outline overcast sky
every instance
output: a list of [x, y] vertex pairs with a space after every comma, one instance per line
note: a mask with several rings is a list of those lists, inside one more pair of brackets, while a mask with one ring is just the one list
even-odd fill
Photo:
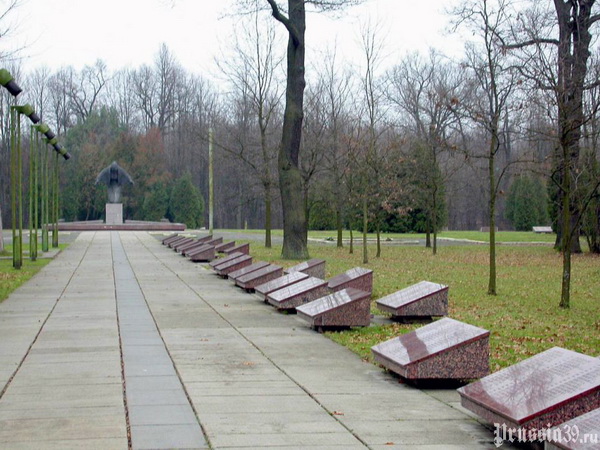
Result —
[[[234, 0], [22, 0], [22, 5], [11, 15], [17, 26], [11, 37], [0, 40], [2, 49], [16, 45], [25, 45], [23, 67], [28, 71], [43, 64], [53, 68], [69, 65], [79, 68], [103, 58], [111, 71], [124, 67], [137, 67], [142, 64], [152, 64], [160, 44], [164, 41], [183, 67], [198, 74], [214, 72], [214, 58], [219, 56], [234, 32], [236, 19], [223, 18]], [[386, 51], [392, 63], [408, 52], [416, 50], [425, 51], [430, 45], [444, 52], [459, 55], [462, 45], [456, 37], [447, 33], [449, 18], [443, 11], [451, 3], [447, 0], [367, 0], [362, 6], [349, 9], [337, 17], [312, 14], [307, 17], [307, 53], [309, 59], [335, 42], [348, 59], [356, 59], [360, 24], [368, 19], [381, 24], [382, 36], [386, 36]]]

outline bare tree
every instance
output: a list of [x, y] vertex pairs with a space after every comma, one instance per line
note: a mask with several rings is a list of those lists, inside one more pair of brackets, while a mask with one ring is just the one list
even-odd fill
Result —
[[[519, 16], [520, 22], [515, 28], [514, 42], [504, 41], [505, 50], [519, 50], [518, 56], [528, 64], [522, 64], [521, 73], [540, 89], [552, 93], [556, 109], [557, 134], [559, 146], [556, 156], [555, 169], [551, 177], [559, 192], [559, 223], [557, 241], [560, 245], [563, 257], [563, 263], [560, 308], [570, 308], [571, 254], [580, 251], [579, 239], [581, 222], [584, 212], [577, 206], [584, 206], [590, 203], [577, 198], [581, 193], [577, 182], [580, 172], [580, 161], [582, 130], [584, 125], [589, 119], [584, 112], [584, 92], [598, 83], [595, 79], [590, 86], [587, 82], [588, 64], [592, 42], [592, 29], [600, 19], [595, 0], [553, 0], [554, 13], [533, 2], [532, 8]], [[591, 191], [590, 201], [598, 187], [597, 183]]]
[[400, 114], [408, 119], [407, 133], [412, 130], [420, 144], [415, 146], [423, 156], [420, 170], [414, 172], [416, 187], [421, 195], [416, 195], [424, 200], [417, 205], [425, 211], [427, 218], [426, 232], [428, 245], [431, 232], [433, 236], [433, 254], [437, 254], [437, 233], [440, 226], [438, 212], [442, 207], [445, 184], [458, 168], [447, 164], [443, 170], [442, 163], [447, 160], [446, 155], [453, 147], [452, 137], [453, 129], [461, 118], [457, 112], [464, 97], [465, 77], [450, 64], [443, 62], [438, 54], [431, 50], [426, 62], [417, 54], [408, 57], [399, 65], [393, 68], [389, 75], [387, 94], [389, 101], [398, 108]]
[[68, 71], [70, 78], [70, 85], [67, 94], [70, 101], [70, 107], [73, 113], [79, 122], [84, 122], [98, 104], [100, 95], [105, 86], [107, 81], [105, 73], [106, 71], [106, 64], [101, 60], [97, 60], [93, 66], [86, 65], [78, 74], [72, 69]]
[[486, 131], [488, 138], [488, 149], [484, 156], [487, 161], [489, 198], [489, 257], [490, 261], [489, 268], [488, 295], [497, 294], [496, 277], [496, 206], [502, 179], [507, 172], [509, 166], [497, 167], [497, 157], [501, 149], [502, 139], [501, 121], [506, 115], [511, 97], [517, 85], [516, 73], [508, 64], [503, 45], [503, 36], [508, 32], [510, 23], [509, 0], [471, 0], [454, 11], [458, 25], [464, 25], [474, 32], [479, 41], [479, 45], [472, 44], [467, 47], [467, 59], [465, 63], [471, 74], [473, 95], [467, 109], [469, 116]]
[[318, 11], [335, 10], [351, 4], [359, 3], [359, 0], [287, 0], [287, 11], [281, 3], [276, 0], [266, 0], [271, 9], [273, 17], [284, 26], [288, 34], [286, 103], [284, 115], [282, 137], [278, 162], [279, 181], [283, 210], [284, 232], [284, 239], [282, 256], [287, 259], [299, 259], [308, 257], [307, 238], [307, 223], [302, 192], [302, 179], [299, 167], [299, 156], [302, 133], [303, 112], [305, 81], [305, 47], [306, 9], [307, 5], [313, 5]]
[[[257, 127], [247, 126], [231, 131], [234, 136], [241, 133], [234, 147], [230, 148], [224, 143], [219, 144], [221, 148], [235, 155], [251, 168], [259, 179], [264, 192], [265, 214], [264, 222], [265, 232], [265, 247], [271, 248], [273, 189], [276, 185], [274, 165], [277, 158], [277, 148], [272, 141], [279, 124], [275, 119], [280, 107], [282, 96], [278, 76], [284, 58], [275, 49], [276, 34], [271, 22], [263, 23], [259, 10], [254, 9], [252, 24], [242, 25], [241, 34], [236, 34], [234, 54], [231, 58], [225, 58], [223, 62], [218, 61], [219, 66], [233, 87], [238, 97], [249, 107]], [[258, 129], [258, 146], [252, 135], [251, 129]]]

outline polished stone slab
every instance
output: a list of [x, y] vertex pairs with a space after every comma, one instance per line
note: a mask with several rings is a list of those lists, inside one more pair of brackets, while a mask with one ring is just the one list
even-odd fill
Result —
[[270, 293], [275, 291], [286, 287], [303, 280], [309, 278], [309, 275], [302, 272], [292, 272], [291, 274], [285, 275], [263, 284], [259, 285], [255, 287], [255, 291], [262, 299], [266, 301], [266, 296]]
[[208, 244], [202, 246], [197, 248], [193, 251], [186, 254], [192, 262], [203, 262], [212, 261], [215, 257], [215, 246]]
[[363, 327], [369, 325], [371, 316], [370, 311], [370, 293], [351, 288], [347, 288], [317, 299], [309, 303], [302, 305], [296, 307], [296, 312], [301, 319], [305, 320], [314, 328], [321, 330], [328, 327]]
[[296, 272], [301, 272], [313, 277], [324, 279], [326, 274], [326, 261], [322, 259], [311, 259], [285, 269], [285, 274], [290, 274]]
[[470, 379], [482, 377], [489, 373], [489, 331], [449, 318], [444, 318], [412, 331], [374, 346], [371, 349], [376, 361], [388, 369], [407, 379], [415, 380], [426, 379]]
[[217, 253], [224, 253], [225, 250], [230, 248], [235, 247], [235, 241], [227, 241], [229, 242], [224, 242], [215, 246], [215, 249]]
[[173, 246], [178, 244], [178, 243], [186, 241], [188, 243], [191, 238], [192, 237], [179, 235], [175, 238], [171, 240], [166, 244], [169, 248], [173, 248]]
[[242, 243], [244, 244], [239, 244], [233, 247], [227, 249], [222, 252], [228, 255], [233, 253], [238, 252], [248, 255], [249, 253], [250, 244], [248, 243]]
[[249, 255], [244, 254], [226, 262], [215, 267], [215, 271], [219, 276], [226, 277], [229, 273], [234, 272], [244, 267], [251, 265], [253, 258]]
[[359, 267], [356, 267], [332, 278], [328, 282], [328, 288], [335, 292], [347, 288], [353, 288], [371, 293], [372, 292], [373, 276], [373, 272], [372, 270]]
[[183, 247], [193, 244], [197, 242], [196, 239], [192, 238], [188, 238], [173, 244], [171, 247], [174, 251], [179, 252], [180, 252]]
[[447, 316], [448, 312], [448, 287], [444, 285], [427, 281], [422, 281], [418, 283], [379, 299], [376, 303], [378, 308], [383, 311], [391, 314], [393, 318], [429, 317], [434, 316]]
[[222, 264], [226, 263], [240, 256], [243, 256], [243, 254], [238, 252], [236, 252], [223, 257], [221, 257], [210, 262], [208, 265], [214, 269], [218, 266]]
[[600, 450], [600, 408], [597, 408], [587, 413], [578, 416], [551, 429], [546, 440], [544, 450]]
[[280, 266], [271, 264], [256, 271], [240, 276], [235, 279], [235, 284], [243, 289], [253, 292], [255, 287], [280, 277], [281, 277], [284, 269]]
[[239, 278], [246, 275], [251, 273], [262, 269], [270, 265], [267, 261], [259, 261], [229, 273], [228, 276], [229, 279], [235, 281]]
[[266, 299], [268, 303], [274, 306], [278, 309], [285, 310], [291, 310], [303, 304], [308, 303], [321, 297], [326, 295], [330, 292], [327, 285], [327, 281], [314, 277], [310, 277], [304, 280], [275, 291], [267, 295]]
[[510, 428], [539, 429], [560, 424], [600, 407], [600, 359], [558, 347], [554, 347], [459, 389], [462, 405], [492, 423], [506, 424]]

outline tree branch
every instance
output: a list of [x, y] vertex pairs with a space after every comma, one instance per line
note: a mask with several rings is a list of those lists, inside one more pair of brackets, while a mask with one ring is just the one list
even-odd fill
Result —
[[279, 8], [275, 0], [267, 0], [272, 10], [272, 15], [274, 18], [285, 26], [289, 33], [291, 38], [297, 47], [300, 43], [300, 37], [297, 30], [292, 24], [288, 17], [283, 14]]
[[520, 43], [508, 44], [503, 45], [503, 49], [505, 50], [518, 49], [530, 46], [532, 45], [543, 44], [559, 45], [559, 41], [555, 39], [543, 38], [538, 38], [525, 41]]

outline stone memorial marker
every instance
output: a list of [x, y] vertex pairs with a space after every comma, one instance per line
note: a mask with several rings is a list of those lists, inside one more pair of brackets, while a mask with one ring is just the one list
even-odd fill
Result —
[[182, 247], [191, 244], [195, 243], [196, 241], [195, 239], [190, 237], [173, 244], [171, 248], [175, 251], [178, 252], [180, 251]]
[[177, 249], [184, 255], [186, 251], [193, 248], [202, 246], [205, 243], [213, 239], [212, 235], [207, 235], [207, 236], [193, 240], [193, 242], [185, 244]]
[[427, 281], [422, 281], [416, 284], [379, 299], [376, 303], [378, 308], [383, 311], [390, 313], [393, 318], [428, 317], [435, 316], [447, 316], [448, 312], [448, 288], [447, 286]]
[[552, 227], [550, 226], [533, 226], [532, 229], [534, 233], [548, 234], [552, 234], [553, 232]]
[[597, 408], [592, 411], [576, 417], [549, 430], [549, 434], [546, 440], [544, 450], [600, 450], [600, 408]]
[[299, 317], [307, 321], [312, 327], [320, 330], [327, 327], [348, 327], [369, 326], [371, 317], [370, 310], [370, 293], [351, 288], [347, 288], [333, 293], [317, 299], [309, 303], [295, 307]]
[[215, 250], [219, 253], [224, 253], [225, 250], [229, 248], [231, 248], [235, 246], [235, 241], [228, 241], [230, 242], [225, 242], [216, 246]]
[[220, 276], [225, 277], [230, 273], [252, 264], [252, 257], [249, 255], [245, 255], [241, 255], [231, 260], [217, 266], [215, 268], [216, 273]]
[[238, 278], [242, 276], [253, 272], [263, 268], [269, 265], [269, 263], [264, 261], [259, 261], [229, 273], [228, 274], [228, 278], [235, 282]]
[[285, 275], [263, 284], [259, 285], [255, 287], [255, 292], [265, 301], [268, 294], [275, 291], [286, 287], [303, 280], [308, 278], [310, 276], [302, 272], [292, 272], [291, 274]]
[[373, 274], [372, 270], [359, 267], [356, 267], [332, 278], [328, 282], [328, 288], [335, 292], [350, 287], [370, 293], [372, 292]]
[[214, 269], [216, 268], [215, 267], [225, 263], [243, 255], [242, 253], [237, 252], [231, 254], [224, 257], [222, 257], [211, 262], [208, 264]]
[[276, 265], [270, 264], [256, 271], [237, 277], [235, 281], [236, 285], [248, 291], [253, 291], [255, 287], [264, 283], [281, 277], [283, 272], [283, 267]]
[[443, 318], [406, 334], [396, 337], [372, 347], [371, 350], [376, 361], [391, 371], [409, 380], [434, 379], [470, 379], [482, 377], [489, 373], [489, 331], [449, 318]]
[[235, 252], [239, 252], [245, 254], [249, 254], [249, 243], [243, 243], [245, 244], [240, 244], [229, 248], [224, 250], [223, 253], [227, 254], [227, 255]]
[[[222, 238], [215, 238], [208, 241], [205, 241], [201, 247], [193, 249], [194, 250], [189, 250], [186, 252], [186, 256], [193, 257], [194, 257], [196, 253], [202, 252], [206, 252], [206, 247], [213, 247], [214, 251], [214, 247], [222, 242]], [[214, 255], [213, 258], [211, 259], [214, 259]]]
[[189, 241], [191, 238], [187, 236], [182, 236], [170, 242], [167, 245], [168, 247], [173, 249], [175, 245], [177, 245], [180, 243], [185, 242], [189, 242]]
[[521, 428], [526, 430], [539, 429], [549, 426], [554, 426], [600, 407], [600, 359], [558, 347], [554, 347], [509, 367], [487, 376], [476, 382], [458, 389], [463, 406], [492, 423], [504, 424], [510, 428]]
[[191, 253], [188, 252], [187, 254], [192, 262], [203, 262], [212, 261], [215, 257], [215, 247], [211, 245], [204, 245], [198, 248], [197, 248]]
[[310, 259], [310, 260], [303, 262], [288, 268], [284, 272], [288, 274], [295, 272], [301, 272], [313, 277], [324, 279], [325, 275], [326, 261], [322, 259]]
[[317, 299], [330, 293], [327, 286], [327, 281], [313, 277], [309, 278], [281, 289], [275, 291], [268, 294], [266, 299], [268, 303], [280, 310], [291, 310], [301, 305]]
[[174, 234], [172, 234], [162, 239], [161, 242], [164, 246], [165, 245], [171, 240], [178, 236], [178, 234], [176, 233]]

